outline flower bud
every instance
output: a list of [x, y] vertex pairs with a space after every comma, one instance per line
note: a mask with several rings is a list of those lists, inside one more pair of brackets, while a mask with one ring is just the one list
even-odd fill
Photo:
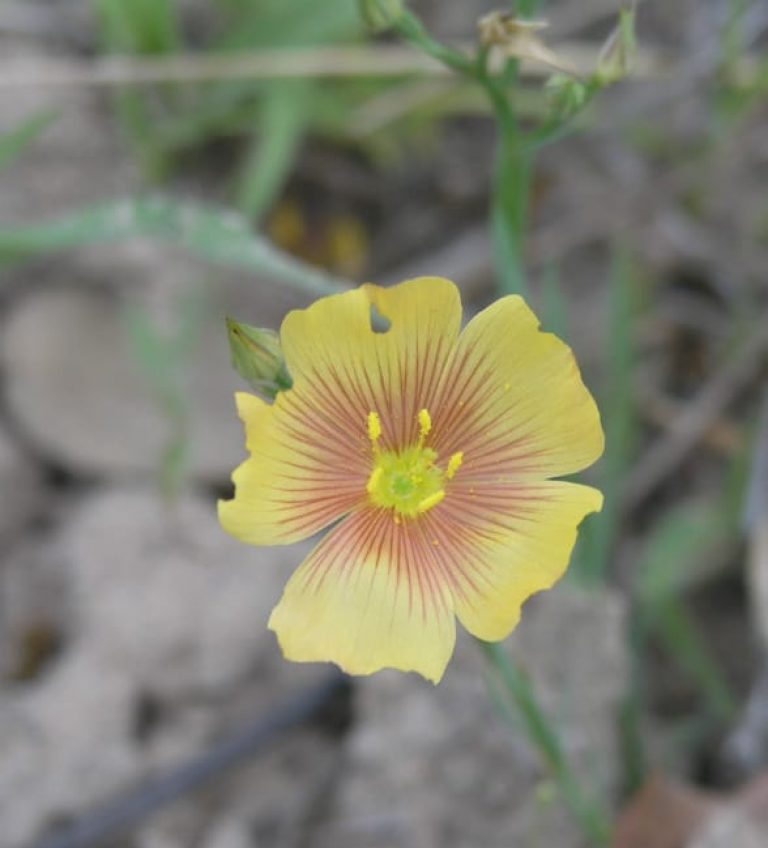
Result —
[[591, 95], [590, 86], [579, 79], [565, 74], [553, 74], [546, 84], [546, 90], [553, 113], [561, 120], [566, 120], [575, 115], [585, 107]]
[[633, 72], [637, 50], [635, 34], [635, 12], [633, 8], [625, 8], [621, 10], [618, 24], [605, 43], [599, 55], [595, 79], [602, 87], [621, 81]]
[[358, 0], [360, 12], [367, 26], [377, 32], [384, 31], [395, 25], [405, 11], [404, 0]]
[[291, 388], [292, 382], [283, 357], [278, 335], [273, 330], [255, 327], [226, 318], [226, 322], [233, 366], [244, 380], [260, 395], [270, 400], [274, 399], [278, 392]]

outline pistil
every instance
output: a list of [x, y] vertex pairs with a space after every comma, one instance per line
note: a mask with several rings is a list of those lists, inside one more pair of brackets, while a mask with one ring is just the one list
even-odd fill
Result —
[[366, 487], [368, 494], [375, 505], [393, 510], [395, 521], [399, 523], [402, 517], [413, 518], [430, 510], [442, 501], [446, 494], [445, 484], [455, 476], [463, 461], [463, 451], [456, 452], [449, 459], [444, 470], [437, 463], [438, 453], [426, 444], [432, 429], [432, 420], [428, 409], [422, 409], [418, 414], [419, 434], [416, 442], [400, 451], [382, 451], [380, 445], [382, 430], [380, 416], [374, 411], [369, 413], [367, 423], [368, 437], [371, 442], [374, 465]]

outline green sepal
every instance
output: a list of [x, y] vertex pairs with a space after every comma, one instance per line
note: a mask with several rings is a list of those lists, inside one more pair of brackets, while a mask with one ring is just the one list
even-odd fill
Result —
[[240, 376], [250, 385], [253, 390], [266, 399], [273, 400], [280, 391], [286, 391], [292, 387], [293, 381], [287, 369], [277, 333], [270, 329], [251, 326], [227, 317], [226, 324], [233, 366]]
[[405, 11], [404, 0], [358, 0], [359, 9], [362, 17], [368, 27], [375, 32], [385, 31], [395, 26], [402, 17]]

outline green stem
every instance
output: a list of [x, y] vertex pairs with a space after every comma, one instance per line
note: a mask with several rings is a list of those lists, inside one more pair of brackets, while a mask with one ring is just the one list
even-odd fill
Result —
[[491, 102], [499, 125], [498, 150], [491, 211], [492, 235], [500, 293], [505, 294], [529, 295], [524, 266], [524, 248], [528, 219], [529, 199], [535, 149], [526, 144], [504, 85], [489, 75], [481, 80]]
[[516, 7], [516, 14], [521, 17], [527, 19], [531, 19], [537, 13], [541, 0], [517, 0]]
[[528, 736], [533, 743], [558, 784], [563, 796], [585, 832], [595, 845], [607, 845], [610, 837], [610, 828], [607, 818], [595, 804], [585, 797], [581, 785], [568, 760], [556, 731], [537, 699], [528, 679], [518, 668], [501, 643], [490, 643], [478, 640], [480, 646], [499, 681], [518, 709]]
[[531, 177], [535, 148], [526, 144], [507, 92], [516, 85], [518, 62], [509, 61], [502, 77], [493, 76], [488, 69], [488, 47], [481, 47], [476, 56], [471, 58], [431, 37], [419, 19], [407, 10], [395, 24], [397, 31], [407, 40], [451, 69], [481, 85], [489, 97], [499, 124], [500, 133], [491, 212], [491, 225], [496, 267], [499, 275], [499, 288], [502, 294], [528, 294], [528, 289], [524, 269], [524, 242], [527, 224]]
[[396, 30], [407, 40], [443, 64], [455, 71], [470, 78], [477, 78], [477, 69], [475, 60], [458, 51], [443, 44], [432, 37], [418, 18], [410, 12], [405, 11], [395, 24]]

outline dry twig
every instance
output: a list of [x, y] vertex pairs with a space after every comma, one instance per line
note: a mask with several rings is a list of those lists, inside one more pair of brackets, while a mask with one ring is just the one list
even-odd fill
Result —
[[678, 470], [682, 463], [711, 429], [714, 423], [734, 399], [755, 377], [768, 353], [768, 314], [757, 319], [755, 329], [736, 355], [711, 380], [671, 425], [667, 435], [655, 443], [641, 456], [627, 482], [623, 498], [623, 508], [630, 512], [658, 488], [662, 483]]
[[[12, 60], [0, 63], [0, 89], [145, 85], [159, 83], [200, 83], [234, 79], [272, 80], [289, 78], [404, 77], [411, 75], [443, 76], [451, 72], [435, 60], [410, 48], [397, 45], [356, 46], [261, 50], [257, 52], [182, 54], [154, 58], [123, 56], [89, 60], [36, 57], [32, 60]], [[580, 43], [563, 44], [561, 50], [585, 76], [592, 72], [601, 45]], [[659, 51], [645, 48], [638, 54], [636, 74], [640, 76], [659, 76], [667, 73], [668, 65]], [[533, 77], [549, 76], [550, 70], [535, 63], [524, 63], [524, 74]]]

